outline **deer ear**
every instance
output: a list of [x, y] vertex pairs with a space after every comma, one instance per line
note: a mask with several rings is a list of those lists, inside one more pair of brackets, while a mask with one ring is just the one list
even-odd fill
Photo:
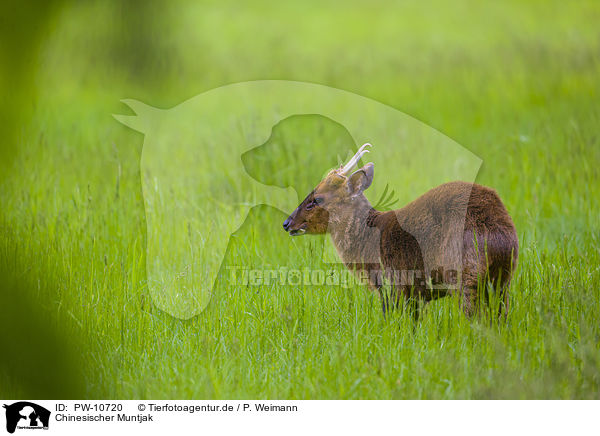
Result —
[[373, 180], [374, 174], [374, 163], [368, 163], [359, 169], [349, 176], [348, 181], [348, 187], [351, 195], [356, 195], [363, 192], [365, 190], [370, 186]]

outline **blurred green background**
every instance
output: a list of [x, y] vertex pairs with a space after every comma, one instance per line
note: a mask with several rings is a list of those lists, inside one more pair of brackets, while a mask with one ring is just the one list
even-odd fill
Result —
[[[599, 264], [600, 132], [600, 6], [597, 1], [417, 2], [214, 2], [158, 1], [8, 2], [1, 20], [1, 139], [0, 332], [0, 397], [172, 398], [597, 398], [600, 394], [600, 271]], [[433, 304], [414, 333], [405, 316], [383, 321], [377, 301], [363, 289], [253, 288], [231, 286], [225, 278], [216, 291], [224, 294], [205, 316], [182, 322], [156, 310], [149, 299], [145, 279], [145, 222], [139, 167], [143, 136], [117, 123], [110, 114], [129, 111], [119, 100], [131, 97], [167, 109], [201, 92], [230, 83], [259, 79], [281, 79], [313, 82], [347, 90], [383, 102], [441, 131], [484, 160], [477, 182], [497, 188], [516, 224], [521, 242], [520, 266], [512, 287], [513, 309], [505, 326], [464, 319], [452, 299]], [[291, 240], [279, 229], [281, 213], [266, 207], [256, 208], [228, 249], [228, 262], [257, 267], [281, 258], [292, 264], [316, 266], [313, 254], [323, 238]], [[312, 172], [299, 176], [298, 186], [315, 185]]]

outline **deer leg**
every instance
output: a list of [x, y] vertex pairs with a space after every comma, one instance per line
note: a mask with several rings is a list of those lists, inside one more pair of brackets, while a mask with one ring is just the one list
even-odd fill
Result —
[[508, 315], [509, 309], [509, 300], [508, 283], [503, 283], [505, 284], [500, 285], [495, 289], [499, 289], [498, 298], [498, 311], [497, 315], [499, 319], [506, 319]]
[[419, 303], [421, 299], [420, 295], [416, 293], [415, 289], [411, 286], [412, 287], [404, 287], [401, 293], [396, 294], [396, 303], [399, 304], [403, 296], [403, 303], [404, 309], [407, 313], [411, 315], [415, 324], [418, 322], [420, 314], [419, 309]]
[[468, 287], [464, 287], [461, 291], [461, 307], [463, 311], [468, 318], [472, 318], [475, 313], [477, 309], [478, 295], [478, 291], [476, 286], [474, 287], [470, 286]]
[[418, 322], [420, 315], [419, 304], [419, 300], [416, 298], [408, 298], [410, 299], [406, 300], [407, 304], [407, 310], [408, 312], [411, 316], [415, 324]]
[[387, 292], [383, 291], [381, 294], [382, 307], [384, 319], [387, 317], [387, 314], [389, 310], [389, 295]]
[[379, 286], [377, 289], [378, 292], [381, 300], [383, 315], [383, 316], [385, 320], [390, 309], [390, 297], [389, 293], [385, 288], [384, 286]]
[[508, 284], [502, 288], [502, 292], [504, 304], [504, 309], [502, 315], [504, 316], [505, 320], [509, 313], [510, 306], [509, 301], [509, 297]]
[[484, 288], [486, 300], [490, 308], [490, 313], [495, 310], [498, 312], [496, 314], [498, 319], [507, 318], [509, 307], [509, 294], [508, 289], [509, 285], [509, 281], [499, 276], [487, 282]]

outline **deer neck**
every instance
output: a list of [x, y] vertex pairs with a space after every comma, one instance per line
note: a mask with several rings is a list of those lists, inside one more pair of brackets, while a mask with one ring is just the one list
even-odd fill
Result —
[[350, 204], [344, 206], [343, 210], [336, 212], [330, 213], [329, 232], [333, 243], [341, 259], [347, 266], [361, 264], [379, 264], [380, 258], [380, 234], [378, 229], [374, 225], [374, 218], [380, 213], [374, 209], [366, 198], [362, 195], [352, 200]]

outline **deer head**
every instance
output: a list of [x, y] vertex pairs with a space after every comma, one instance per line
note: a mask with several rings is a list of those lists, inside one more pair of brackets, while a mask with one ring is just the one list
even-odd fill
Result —
[[374, 163], [369, 163], [355, 171], [351, 172], [363, 155], [370, 151], [365, 149], [372, 144], [365, 143], [347, 164], [332, 170], [326, 176], [283, 223], [283, 229], [293, 236], [305, 234], [326, 234], [331, 224], [342, 223], [355, 213], [358, 208], [371, 207], [363, 193], [371, 184], [374, 176]]

